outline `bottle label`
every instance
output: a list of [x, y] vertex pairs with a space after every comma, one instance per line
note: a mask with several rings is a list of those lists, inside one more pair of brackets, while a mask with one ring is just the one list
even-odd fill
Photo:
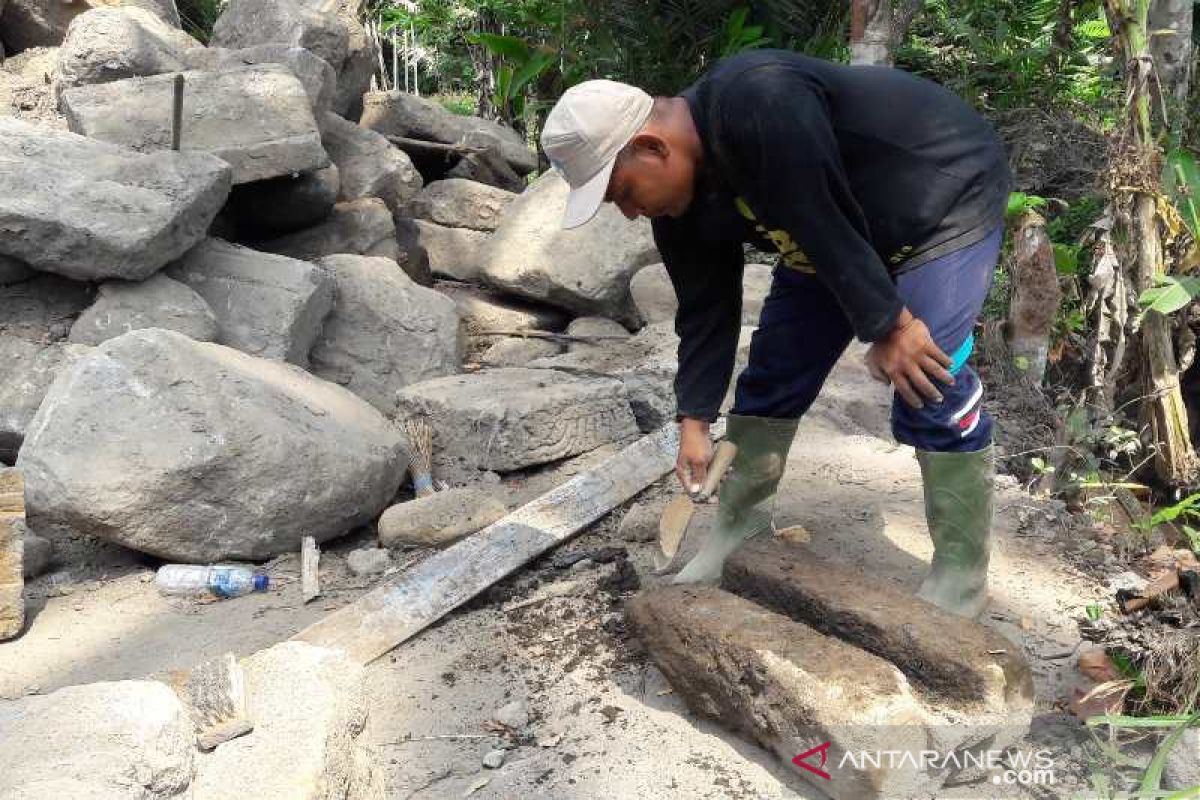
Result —
[[209, 583], [209, 590], [216, 596], [222, 598], [230, 598], [234, 596], [235, 590], [232, 572], [227, 570], [217, 570], [212, 576]]

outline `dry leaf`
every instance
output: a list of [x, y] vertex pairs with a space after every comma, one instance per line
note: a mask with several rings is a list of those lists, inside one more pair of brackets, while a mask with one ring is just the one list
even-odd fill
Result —
[[1104, 683], [1121, 679], [1121, 675], [1109, 656], [1103, 649], [1094, 649], [1080, 654], [1078, 664], [1080, 672], [1097, 683]]

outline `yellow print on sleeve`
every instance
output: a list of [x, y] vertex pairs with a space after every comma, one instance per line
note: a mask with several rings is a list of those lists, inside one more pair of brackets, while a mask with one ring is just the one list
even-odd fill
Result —
[[815, 269], [807, 256], [798, 246], [787, 231], [779, 229], [769, 229], [758, 221], [756, 216], [742, 197], [735, 197], [735, 204], [740, 214], [745, 218], [755, 224], [755, 230], [772, 242], [781, 255], [781, 261], [785, 266], [803, 273], [815, 275]]

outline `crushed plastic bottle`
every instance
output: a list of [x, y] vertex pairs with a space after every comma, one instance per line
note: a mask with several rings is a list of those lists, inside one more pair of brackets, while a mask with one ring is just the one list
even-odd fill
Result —
[[255, 592], [267, 591], [269, 587], [269, 576], [256, 573], [248, 567], [228, 565], [205, 566], [170, 564], [159, 567], [155, 579], [156, 585], [163, 594], [183, 596], [199, 596], [210, 595], [220, 598], [231, 598]]

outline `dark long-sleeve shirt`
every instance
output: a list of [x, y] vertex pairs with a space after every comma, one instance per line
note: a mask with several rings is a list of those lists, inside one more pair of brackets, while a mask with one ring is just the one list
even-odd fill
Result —
[[1002, 221], [1010, 179], [1003, 146], [988, 123], [957, 96], [936, 84], [890, 68], [840, 65], [785, 51], [759, 49], [722, 61], [684, 93], [705, 150], [692, 204], [682, 217], [653, 219], [654, 236], [680, 302], [675, 324], [680, 340], [676, 391], [679, 416], [714, 419], [731, 376], [740, 322], [743, 241], [780, 252], [782, 266], [813, 273], [831, 290], [860, 341], [876, 341], [889, 333], [903, 307], [893, 282], [896, 274], [981, 239]]

